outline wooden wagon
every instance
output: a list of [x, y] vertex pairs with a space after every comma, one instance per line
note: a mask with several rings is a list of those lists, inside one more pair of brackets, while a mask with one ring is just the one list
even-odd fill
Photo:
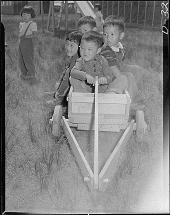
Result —
[[[104, 191], [108, 183], [111, 179], [112, 175], [111, 173], [115, 170], [115, 164], [119, 157], [120, 153], [126, 145], [130, 137], [135, 133], [139, 137], [144, 133], [147, 126], [144, 120], [144, 115], [143, 111], [137, 110], [135, 115], [135, 119], [130, 119], [129, 115], [130, 111], [130, 106], [131, 100], [128, 92], [126, 91], [122, 94], [110, 94], [98, 93], [98, 78], [96, 77], [95, 89], [95, 93], [83, 93], [73, 92], [73, 88], [71, 86], [68, 96], [68, 118], [62, 115], [62, 106], [56, 106], [54, 112], [52, 120], [51, 118], [52, 126], [52, 131], [53, 135], [58, 136], [59, 132], [60, 121], [71, 148], [84, 177], [84, 181], [86, 181], [90, 189], [97, 189], [100, 191]], [[110, 156], [105, 164], [99, 174], [98, 155], [98, 132], [102, 131], [107, 132], [107, 131], [118, 132], [123, 129], [124, 132]], [[80, 130], [94, 130], [94, 171], [92, 171], [77, 141], [70, 127], [74, 127]]]

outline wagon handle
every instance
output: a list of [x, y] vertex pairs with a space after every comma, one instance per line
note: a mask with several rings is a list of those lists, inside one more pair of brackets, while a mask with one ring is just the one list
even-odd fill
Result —
[[95, 76], [95, 119], [94, 123], [95, 121], [94, 132], [94, 188], [97, 189], [98, 189], [98, 185], [99, 181], [98, 176], [98, 76]]

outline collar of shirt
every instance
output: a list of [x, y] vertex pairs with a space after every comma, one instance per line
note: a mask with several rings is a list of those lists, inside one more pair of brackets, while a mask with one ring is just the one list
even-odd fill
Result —
[[87, 61], [83, 61], [85, 60], [81, 57], [83, 63], [88, 64], [96, 62], [100, 62], [101, 58], [102, 57], [98, 54], [97, 53], [95, 57], [94, 58], [94, 59]]
[[31, 20], [28, 22], [21, 22], [21, 24], [28, 25], [29, 25], [30, 22], [34, 22]]
[[118, 46], [119, 47], [112, 46], [111, 49], [116, 52], [117, 52], [121, 51], [118, 49], [123, 49], [123, 46], [119, 41]]

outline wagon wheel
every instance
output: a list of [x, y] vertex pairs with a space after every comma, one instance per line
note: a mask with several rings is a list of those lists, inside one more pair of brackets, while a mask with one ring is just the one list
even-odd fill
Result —
[[57, 137], [61, 136], [60, 135], [61, 128], [60, 127], [60, 123], [62, 115], [62, 105], [56, 105], [54, 109], [54, 111], [52, 123], [52, 134]]
[[141, 140], [143, 136], [146, 131], [147, 127], [147, 125], [144, 119], [144, 112], [141, 110], [137, 110], [136, 113], [136, 137], [139, 142]]

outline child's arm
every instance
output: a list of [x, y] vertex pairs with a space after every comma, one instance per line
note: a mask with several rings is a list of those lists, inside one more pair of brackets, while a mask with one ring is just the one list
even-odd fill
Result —
[[66, 68], [61, 74], [58, 81], [57, 81], [55, 85], [55, 89], [58, 89], [61, 84], [62, 81], [64, 77], [67, 70]]
[[119, 69], [117, 68], [116, 63], [116, 55], [108, 46], [103, 49], [102, 50], [100, 54], [105, 57], [106, 61], [107, 59], [108, 64], [112, 71], [114, 76], [117, 77], [121, 75], [121, 73]]
[[23, 23], [21, 21], [19, 24], [19, 39], [22, 35], [21, 34], [21, 29], [23, 25]]
[[56, 82], [55, 87], [57, 89], [60, 87], [61, 83], [66, 76], [66, 74], [69, 70], [69, 77], [70, 75], [71, 69], [72, 69], [76, 62], [76, 59], [78, 59], [78, 55], [76, 58], [72, 57], [68, 59], [70, 60], [67, 59], [65, 63], [65, 69], [61, 74], [58, 81]]
[[110, 84], [113, 80], [115, 76], [114, 75], [111, 69], [108, 64], [107, 60], [103, 57], [102, 62], [102, 71], [104, 75], [104, 76], [99, 78], [99, 84]]
[[95, 84], [95, 78], [89, 74], [85, 73], [87, 72], [82, 71], [82, 62], [80, 58], [76, 61], [76, 63], [74, 67], [73, 67], [71, 71], [70, 76], [75, 79], [81, 80], [84, 81], [82, 80], [87, 80], [87, 83], [91, 84]]
[[82, 62], [80, 58], [76, 61], [76, 64], [75, 65], [71, 70], [70, 76], [75, 79], [83, 80], [87, 79], [84, 77], [86, 76], [86, 72], [82, 71]]
[[65, 73], [63, 77], [57, 90], [58, 94], [58, 95], [63, 96], [68, 88], [69, 88], [69, 83], [70, 69], [68, 68]]

